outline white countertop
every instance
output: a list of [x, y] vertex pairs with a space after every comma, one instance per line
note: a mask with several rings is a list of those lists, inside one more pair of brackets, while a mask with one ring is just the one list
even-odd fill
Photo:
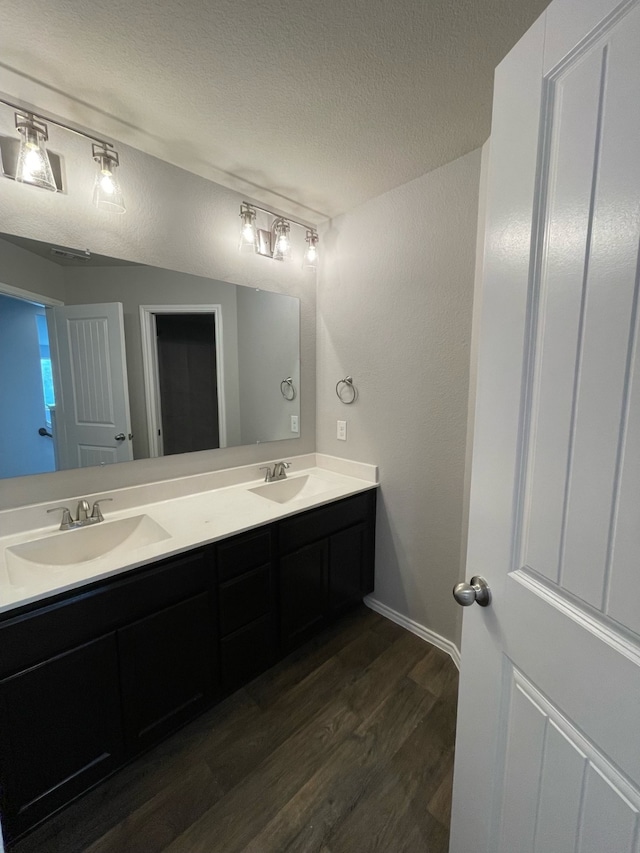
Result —
[[[61, 531], [46, 510], [56, 505], [67, 504], [73, 513], [77, 498], [0, 512], [0, 534], [10, 530], [9, 535], [0, 535], [0, 613], [213, 542], [369, 489], [377, 485], [377, 467], [316, 454], [294, 458], [286, 481], [307, 477], [315, 494], [302, 493], [283, 503], [274, 502], [250, 490], [263, 485], [263, 477], [257, 478], [258, 467], [254, 465], [130, 489], [117, 490], [88, 496], [89, 500], [111, 498], [112, 502], [103, 504], [105, 522], [76, 530]], [[63, 551], [61, 537], [71, 537], [87, 530], [101, 530], [101, 535], [107, 532], [109, 522], [146, 515], [154, 523], [149, 526], [155, 531], [158, 525], [166, 536], [160, 541], [136, 546], [124, 542], [104, 555], [68, 566], [35, 564], [16, 556], [11, 548], [46, 538], [45, 549]], [[136, 498], [147, 501], [136, 504]]]

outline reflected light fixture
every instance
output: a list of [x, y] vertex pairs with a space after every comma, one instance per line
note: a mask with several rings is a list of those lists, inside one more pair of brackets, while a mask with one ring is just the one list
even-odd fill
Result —
[[[317, 269], [319, 239], [317, 231], [302, 223], [286, 218], [267, 209], [244, 201], [240, 206], [241, 229], [239, 248], [241, 252], [248, 251], [253, 252], [275, 260], [289, 260], [292, 255], [290, 233], [292, 224], [304, 229], [306, 233], [307, 248], [304, 255], [303, 268], [308, 269]], [[258, 229], [256, 225], [257, 210], [274, 217], [269, 229]]]
[[244, 201], [241, 206], [240, 215], [242, 222], [239, 250], [244, 253], [257, 251], [256, 209]]
[[17, 182], [30, 184], [56, 193], [57, 189], [45, 144], [48, 139], [48, 129], [46, 123], [37, 120], [36, 116], [30, 113], [15, 113], [15, 125], [20, 135], [20, 145], [15, 177]]
[[126, 210], [121, 189], [115, 171], [119, 164], [119, 155], [112, 147], [105, 143], [93, 143], [92, 148], [92, 156], [99, 166], [94, 183], [93, 202], [97, 208], [121, 214]]
[[37, 112], [30, 106], [26, 107], [0, 98], [0, 103], [15, 110], [15, 123], [20, 139], [17, 157], [13, 153], [17, 144], [16, 138], [0, 137], [0, 152], [2, 156], [2, 174], [21, 183], [43, 188], [55, 192], [62, 187], [58, 156], [52, 154], [56, 168], [55, 174], [45, 145], [49, 138], [48, 125], [52, 125], [84, 138], [92, 142], [92, 157], [98, 164], [98, 172], [94, 185], [93, 199], [98, 209], [121, 213], [126, 212], [122, 192], [115, 171], [119, 165], [119, 156], [112, 144], [89, 133]]
[[317, 247], [319, 240], [318, 233], [313, 229], [307, 229], [306, 236], [307, 247], [304, 254], [303, 263], [303, 269], [317, 269], [318, 263], [318, 251]]

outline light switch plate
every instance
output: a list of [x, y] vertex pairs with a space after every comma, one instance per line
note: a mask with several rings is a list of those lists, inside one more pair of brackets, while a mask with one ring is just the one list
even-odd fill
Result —
[[347, 422], [344, 420], [337, 420], [337, 440], [347, 441]]

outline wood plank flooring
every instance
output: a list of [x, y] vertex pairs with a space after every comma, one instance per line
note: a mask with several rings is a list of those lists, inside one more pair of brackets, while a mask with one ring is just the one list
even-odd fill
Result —
[[458, 672], [447, 655], [363, 606], [238, 692], [77, 801], [11, 849], [19, 853], [284, 853], [446, 853], [448, 846]]

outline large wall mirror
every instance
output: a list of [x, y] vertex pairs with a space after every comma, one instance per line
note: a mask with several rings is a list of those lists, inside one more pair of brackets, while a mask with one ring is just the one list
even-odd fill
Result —
[[82, 252], [65, 252], [46, 243], [0, 234], [0, 478], [4, 478], [181, 453], [296, 438], [300, 429], [300, 307], [298, 298]]

